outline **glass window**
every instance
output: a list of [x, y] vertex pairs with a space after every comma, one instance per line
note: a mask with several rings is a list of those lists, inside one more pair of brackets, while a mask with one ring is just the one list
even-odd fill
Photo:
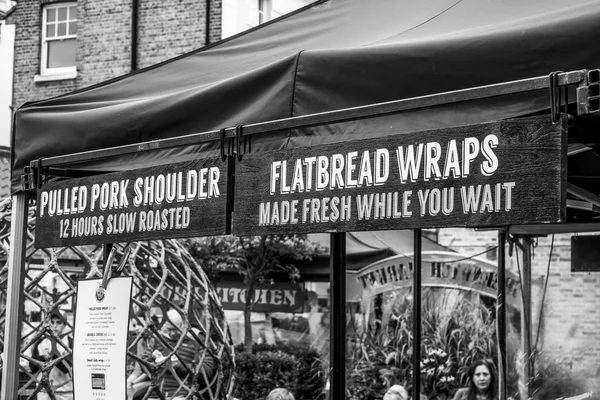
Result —
[[67, 73], [76, 71], [77, 23], [77, 6], [73, 3], [58, 3], [45, 6], [43, 14], [43, 25], [41, 72], [42, 75], [47, 75]]

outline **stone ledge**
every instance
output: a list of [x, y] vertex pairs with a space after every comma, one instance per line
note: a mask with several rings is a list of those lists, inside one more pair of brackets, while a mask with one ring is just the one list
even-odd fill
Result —
[[72, 71], [74, 72], [69, 72], [57, 74], [39, 75], [35, 75], [34, 78], [34, 82], [45, 82], [49, 81], [70, 80], [75, 79], [78, 75], [76, 71]]

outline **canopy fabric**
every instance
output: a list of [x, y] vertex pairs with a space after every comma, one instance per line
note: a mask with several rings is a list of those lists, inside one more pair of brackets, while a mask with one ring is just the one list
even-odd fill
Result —
[[[265, 25], [158, 65], [62, 96], [22, 106], [16, 113], [12, 141], [12, 192], [19, 192], [23, 168], [37, 159], [209, 131], [227, 127], [278, 119], [544, 75], [557, 71], [600, 68], [600, 54], [594, 47], [600, 34], [600, 0], [430, 0], [330, 0], [321, 1]], [[259, 136], [253, 139], [252, 152], [422, 130], [516, 117], [546, 109], [550, 100], [545, 90], [332, 125]], [[164, 149], [69, 165], [71, 169], [95, 171], [115, 171], [217, 155], [218, 142], [183, 148]]]

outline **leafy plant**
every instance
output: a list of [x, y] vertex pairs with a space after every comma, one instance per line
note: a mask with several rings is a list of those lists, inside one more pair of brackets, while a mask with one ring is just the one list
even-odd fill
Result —
[[[466, 386], [468, 382], [468, 369], [472, 362], [481, 357], [496, 359], [496, 346], [495, 323], [491, 313], [485, 306], [472, 302], [465, 298], [458, 300], [444, 297], [446, 292], [425, 290], [422, 309], [421, 381], [421, 392], [431, 399], [446, 399], [451, 397], [459, 387]], [[369, 328], [357, 340], [356, 344], [348, 348], [347, 379], [347, 397], [351, 399], [381, 399], [387, 388], [393, 384], [401, 384], [412, 392], [412, 301], [405, 299], [403, 304], [396, 304], [391, 307], [392, 316], [373, 320]]]
[[439, 398], [448, 398], [457, 389], [456, 370], [455, 366], [449, 356], [444, 350], [424, 344], [425, 350], [420, 364], [421, 378], [421, 382], [426, 392]]
[[529, 385], [529, 393], [533, 400], [541, 400], [566, 397], [571, 397], [579, 395], [589, 390], [586, 380], [581, 374], [571, 370], [568, 360], [561, 357], [556, 357], [543, 352], [534, 355], [534, 363], [536, 366], [536, 372]]
[[274, 387], [284, 387], [291, 391], [297, 400], [316, 400], [322, 397], [325, 384], [325, 373], [317, 351], [310, 348], [288, 344], [269, 345], [265, 344], [253, 344], [252, 353], [244, 352], [243, 346], [237, 346], [236, 359], [236, 397], [246, 400], [263, 399]]

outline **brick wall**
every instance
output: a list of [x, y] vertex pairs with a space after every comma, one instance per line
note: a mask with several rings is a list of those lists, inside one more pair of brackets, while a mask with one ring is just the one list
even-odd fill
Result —
[[98, 1], [88, 0], [78, 2], [78, 47], [77, 51], [78, 87], [85, 87], [130, 72], [131, 36], [131, 1], [107, 0]]
[[[57, 81], [34, 82], [34, 76], [40, 73], [41, 27], [42, 5], [52, 1], [28, 0], [20, 0], [12, 18], [16, 24], [15, 53], [15, 71], [13, 103], [18, 108], [25, 102], [36, 101], [56, 96], [119, 76], [131, 72], [131, 24], [132, 1], [112, 0], [95, 1], [91, 0], [81, 0], [77, 2], [78, 10], [77, 78]], [[191, 51], [205, 45], [206, 13], [206, 0], [138, 0], [138, 68], [145, 67]], [[220, 40], [221, 18], [221, 0], [210, 0], [210, 41], [214, 42]]]
[[146, 0], [140, 2], [139, 11], [138, 55], [139, 59], [139, 67], [144, 67], [158, 63], [203, 46], [205, 42], [206, 10], [205, 2], [193, 0]]
[[77, 84], [75, 80], [34, 83], [34, 76], [40, 72], [41, 32], [41, 6], [39, 0], [23, 0], [18, 2], [17, 8], [13, 15], [16, 26], [15, 45], [14, 84], [13, 105], [17, 108], [27, 101], [33, 101], [56, 96], [77, 89]]
[[[539, 347], [559, 363], [593, 379], [600, 379], [596, 374], [600, 363], [600, 272], [571, 272], [571, 234], [556, 234], [552, 245], [552, 235], [537, 238], [532, 260], [532, 337], [535, 342], [540, 321]], [[497, 231], [478, 231], [467, 229], [442, 229], [438, 235], [440, 243], [464, 254], [475, 255], [497, 245]], [[523, 266], [522, 250], [514, 250], [510, 257], [507, 247], [507, 270], [517, 274]], [[541, 319], [540, 314], [547, 276], [548, 278]], [[549, 258], [550, 265], [548, 274]]]

